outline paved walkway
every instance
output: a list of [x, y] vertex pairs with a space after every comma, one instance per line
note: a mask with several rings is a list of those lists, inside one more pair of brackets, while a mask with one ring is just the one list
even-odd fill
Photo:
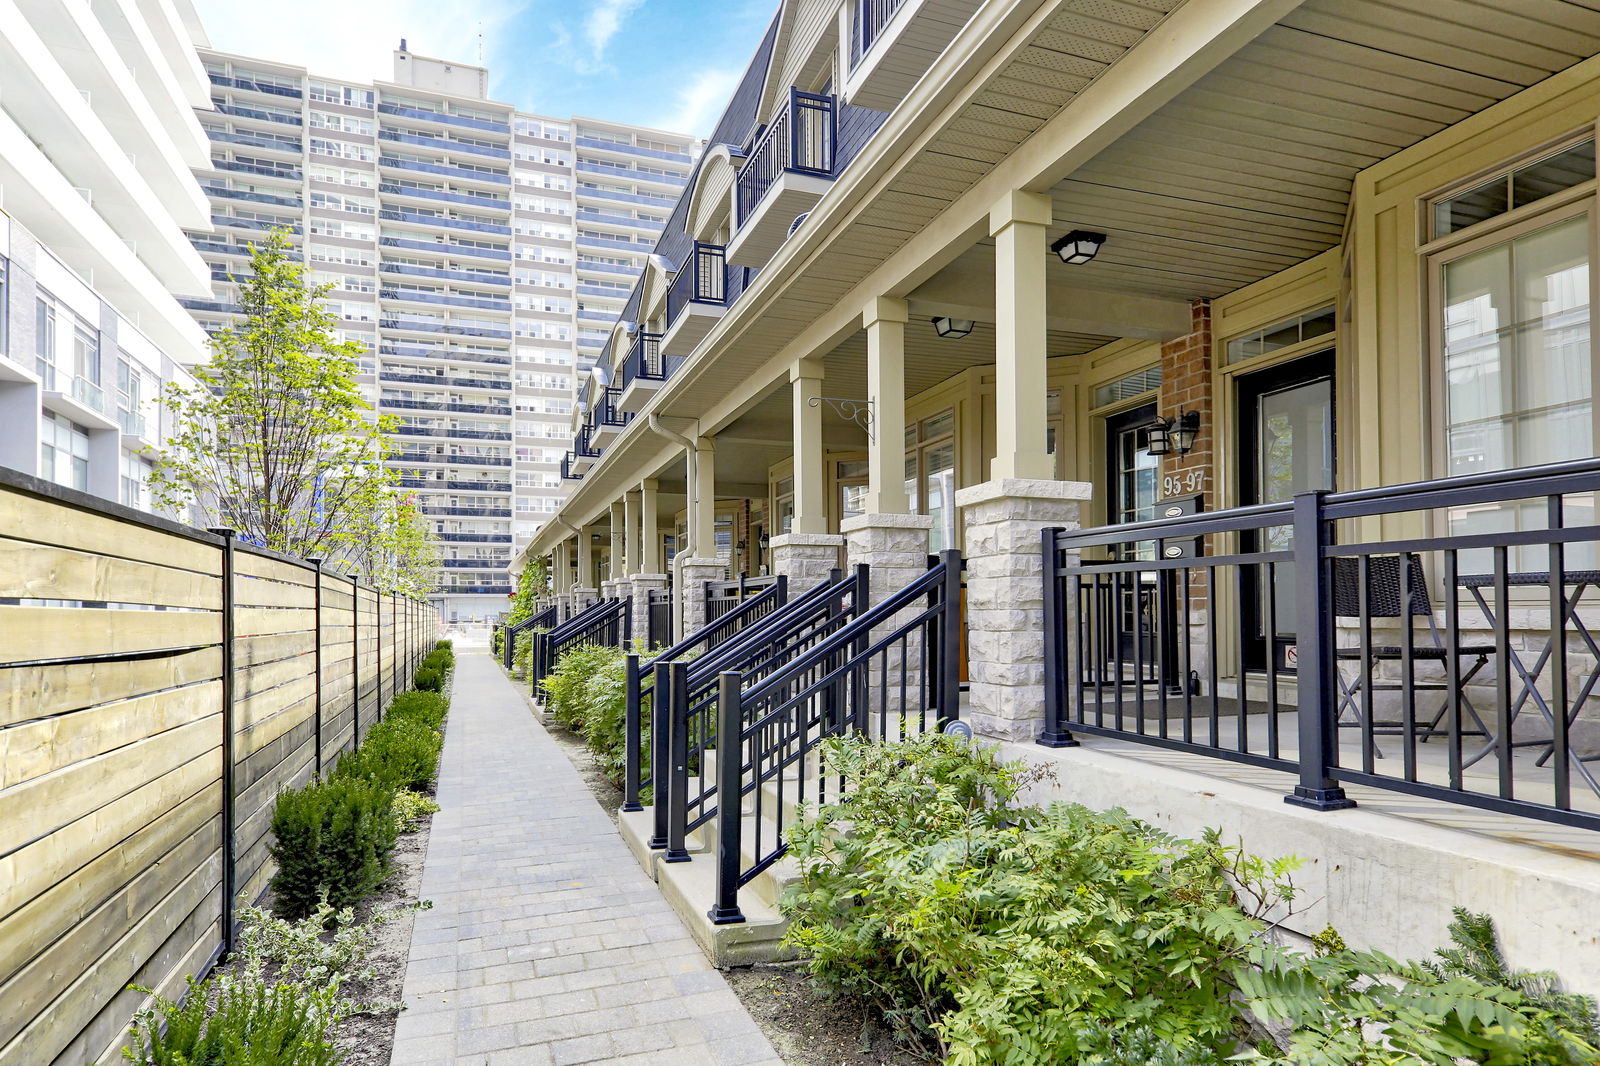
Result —
[[486, 653], [460, 653], [437, 797], [443, 808], [434, 818], [420, 891], [434, 906], [416, 918], [392, 1066], [561, 1066], [588, 1062], [646, 1066], [783, 1066], [776, 1053], [639, 865], [580, 777]]

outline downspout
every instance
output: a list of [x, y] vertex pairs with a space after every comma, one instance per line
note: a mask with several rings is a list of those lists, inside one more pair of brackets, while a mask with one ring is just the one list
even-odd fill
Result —
[[[673, 586], [677, 593], [671, 597], [673, 612], [673, 633], [681, 635], [683, 631], [682, 621], [684, 589], [682, 577], [682, 564], [688, 558], [695, 557], [695, 551], [700, 547], [697, 542], [697, 525], [691, 519], [687, 527], [688, 531], [687, 544], [675, 554], [671, 562]], [[658, 415], [652, 412], [648, 418], [648, 428], [653, 432], [684, 447], [686, 454], [686, 490], [692, 491], [697, 482], [697, 454], [698, 446], [693, 439], [669, 429], [661, 423]]]

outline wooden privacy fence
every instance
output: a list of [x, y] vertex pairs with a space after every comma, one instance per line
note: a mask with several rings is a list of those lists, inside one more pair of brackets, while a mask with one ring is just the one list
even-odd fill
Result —
[[437, 612], [426, 603], [376, 591], [319, 566], [144, 514], [0, 468], [0, 1066], [76, 1065], [116, 1060], [126, 1026], [145, 998], [130, 983], [176, 995], [187, 974], [203, 972], [230, 945], [236, 908], [257, 899], [271, 877], [267, 840], [274, 799], [359, 743], [437, 636]]

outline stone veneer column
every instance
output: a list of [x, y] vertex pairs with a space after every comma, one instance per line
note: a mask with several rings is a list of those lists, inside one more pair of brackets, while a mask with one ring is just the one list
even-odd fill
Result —
[[723, 580], [726, 576], [726, 568], [720, 559], [696, 558], [692, 557], [684, 560], [681, 566], [682, 586], [674, 593], [679, 597], [681, 628], [678, 638], [696, 632], [706, 625], [704, 586], [707, 581]]
[[[847, 565], [852, 568], [861, 563], [869, 566], [867, 607], [880, 603], [926, 573], [929, 535], [934, 519], [927, 515], [900, 513], [867, 513], [845, 519], [841, 524], [847, 544]], [[921, 675], [927, 664], [923, 648], [914, 638], [903, 648], [892, 646], [872, 658], [867, 671], [867, 731], [875, 737], [886, 728], [891, 737], [898, 736], [901, 717], [904, 713], [907, 730], [915, 734], [923, 723], [932, 729], [938, 724], [930, 718], [924, 723], [915, 695], [925, 689]], [[887, 636], [900, 622], [900, 615], [873, 630], [872, 640]], [[902, 681], [911, 705], [903, 705], [900, 699]], [[916, 608], [910, 608], [901, 615], [914, 615]]]
[[[668, 575], [657, 573], [634, 574], [631, 580], [632, 610], [632, 635], [635, 640], [649, 644], [649, 608], [650, 592], [666, 589], [670, 584]], [[656, 642], [663, 645], [671, 641], [670, 626], [669, 632], [663, 635], [664, 639]]]
[[771, 537], [769, 544], [773, 558], [773, 573], [787, 577], [788, 596], [792, 599], [827, 581], [831, 571], [841, 565], [840, 549], [845, 546], [845, 538], [839, 535], [820, 533], [790, 533]]
[[1044, 688], [1043, 593], [1041, 530], [1046, 527], [1078, 528], [1081, 505], [1092, 497], [1090, 483], [1024, 479], [998, 479], [956, 491], [955, 503], [963, 512], [967, 568], [967, 612], [970, 703], [966, 718], [977, 732], [998, 740], [1032, 740], [1042, 729]]

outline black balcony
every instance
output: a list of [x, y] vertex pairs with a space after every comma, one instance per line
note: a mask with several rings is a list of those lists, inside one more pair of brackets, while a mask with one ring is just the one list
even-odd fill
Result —
[[788, 103], [759, 139], [737, 178], [738, 221], [741, 225], [749, 218], [768, 191], [786, 172], [826, 178], [834, 177], [834, 150], [836, 141], [835, 98], [831, 95], [815, 94], [791, 88]]
[[723, 247], [696, 241], [690, 256], [677, 273], [668, 291], [666, 308], [669, 330], [689, 302], [722, 306], [726, 303], [728, 267], [725, 260]]
[[602, 452], [601, 448], [592, 441], [593, 427], [585, 423], [580, 429], [574, 441], [574, 455], [579, 458], [599, 458]]
[[665, 362], [659, 346], [661, 334], [638, 333], [624, 361], [622, 369], [622, 388], [626, 389], [635, 379], [658, 382], [665, 381], [667, 376]]
[[563, 456], [560, 466], [560, 476], [566, 480], [581, 480], [583, 475], [573, 469], [574, 459], [573, 453], [569, 451]]
[[881, 36], [884, 28], [903, 4], [905, 0], [857, 0], [851, 19], [851, 69], [859, 66], [862, 57], [868, 53]]
[[630, 423], [634, 415], [622, 411], [618, 405], [623, 389], [616, 387], [606, 387], [601, 392], [599, 403], [595, 406], [593, 415], [595, 427], [602, 426], [620, 428]]

